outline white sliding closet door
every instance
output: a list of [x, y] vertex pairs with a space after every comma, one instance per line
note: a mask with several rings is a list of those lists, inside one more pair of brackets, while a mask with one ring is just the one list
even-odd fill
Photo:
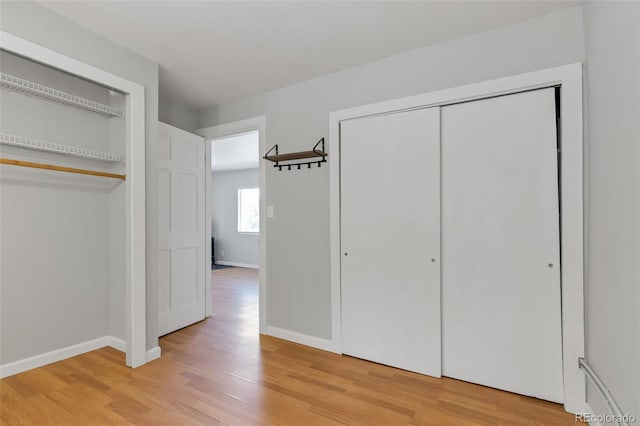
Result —
[[424, 109], [345, 121], [340, 124], [341, 198], [341, 247], [342, 353], [408, 370], [440, 377], [441, 368], [440, 281], [440, 259], [439, 108]]
[[204, 210], [205, 195], [204, 138], [159, 122], [158, 198], [159, 224], [158, 272], [159, 296], [159, 334], [163, 335], [204, 319], [205, 315], [205, 286], [208, 280], [204, 273], [204, 266], [206, 261], [205, 248], [205, 223]]
[[553, 88], [528, 92], [448, 106], [441, 109], [442, 135], [442, 262], [443, 375], [557, 402], [563, 402], [558, 178], [556, 136], [555, 98]]

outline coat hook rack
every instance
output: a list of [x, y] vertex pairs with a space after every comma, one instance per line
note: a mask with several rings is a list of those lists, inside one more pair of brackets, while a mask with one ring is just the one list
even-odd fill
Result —
[[[314, 146], [311, 151], [305, 151], [283, 154], [279, 154], [277, 144], [272, 147], [264, 156], [264, 159], [274, 162], [274, 167], [277, 167], [280, 172], [284, 166], [290, 171], [294, 165], [299, 171], [303, 165], [307, 165], [307, 168], [311, 168], [311, 164], [317, 164], [320, 168], [322, 164], [327, 162], [326, 158], [328, 154], [325, 151], [325, 145], [324, 138], [321, 138]], [[287, 162], [302, 159], [317, 158], [320, 157], [321, 159], [311, 161], [292, 163], [280, 164], [280, 162]], [[275, 150], [275, 155], [270, 153]]]

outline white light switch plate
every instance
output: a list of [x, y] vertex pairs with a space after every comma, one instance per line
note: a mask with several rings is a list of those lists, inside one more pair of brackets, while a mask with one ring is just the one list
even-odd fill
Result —
[[267, 218], [273, 218], [274, 216], [274, 207], [273, 205], [269, 205], [268, 207], [267, 205]]

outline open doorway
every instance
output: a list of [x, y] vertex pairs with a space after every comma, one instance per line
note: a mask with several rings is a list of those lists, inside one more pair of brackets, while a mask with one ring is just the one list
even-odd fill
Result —
[[259, 270], [259, 234], [260, 230], [259, 209], [259, 163], [258, 130], [212, 139], [211, 140], [211, 185], [207, 193], [212, 205], [211, 215], [206, 217], [211, 221], [211, 259], [212, 271], [230, 267], [240, 267]]
[[257, 320], [261, 335], [266, 332], [266, 252], [266, 217], [265, 170], [259, 155], [264, 151], [264, 116], [254, 119], [201, 129], [197, 132], [206, 138], [206, 207], [204, 213], [207, 222], [205, 237], [207, 244], [208, 273], [211, 277], [211, 283], [207, 288], [207, 316], [225, 315], [223, 311], [228, 311], [223, 299], [233, 298], [242, 301], [243, 305], [235, 307], [247, 313], [243, 319], [248, 324]]

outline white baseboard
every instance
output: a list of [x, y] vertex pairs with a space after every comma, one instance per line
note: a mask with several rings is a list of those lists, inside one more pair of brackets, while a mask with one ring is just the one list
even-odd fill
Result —
[[220, 265], [226, 266], [230, 266], [246, 268], [255, 269], [259, 269], [259, 265], [250, 264], [234, 262], [220, 261], [216, 261], [215, 264]]
[[[73, 345], [6, 364], [0, 365], [0, 379], [72, 357], [108, 346], [118, 350], [122, 352], [126, 352], [126, 341], [112, 336], [104, 336], [99, 338]], [[161, 350], [158, 345], [146, 352], [146, 363], [161, 357]]]
[[65, 359], [101, 348], [106, 346], [110, 346], [110, 336], [105, 336], [99, 338], [66, 347], [6, 364], [0, 366], [0, 378], [3, 378]]
[[[109, 346], [118, 350], [126, 353], [126, 341], [122, 339], [116, 338], [112, 336], [107, 336], [108, 347]], [[161, 347], [157, 346], [153, 348], [148, 350], [147, 349], [145, 358], [146, 362], [152, 361], [161, 357]]]
[[161, 357], [161, 348], [158, 346], [155, 347], [149, 350], [147, 350], [146, 355], [146, 362], [150, 362], [157, 359]]
[[326, 351], [338, 353], [335, 349], [334, 343], [330, 340], [320, 338], [297, 332], [269, 326], [267, 328], [267, 335], [279, 338]]
[[[583, 414], [587, 414], [593, 416], [597, 414], [595, 412], [588, 403], [585, 403], [585, 413]], [[595, 421], [594, 422], [592, 418], [591, 421], [589, 423], [590, 426], [603, 426], [602, 423]]]
[[106, 336], [107, 341], [107, 345], [105, 346], [109, 346], [122, 352], [126, 352], [126, 341], [112, 336]]

